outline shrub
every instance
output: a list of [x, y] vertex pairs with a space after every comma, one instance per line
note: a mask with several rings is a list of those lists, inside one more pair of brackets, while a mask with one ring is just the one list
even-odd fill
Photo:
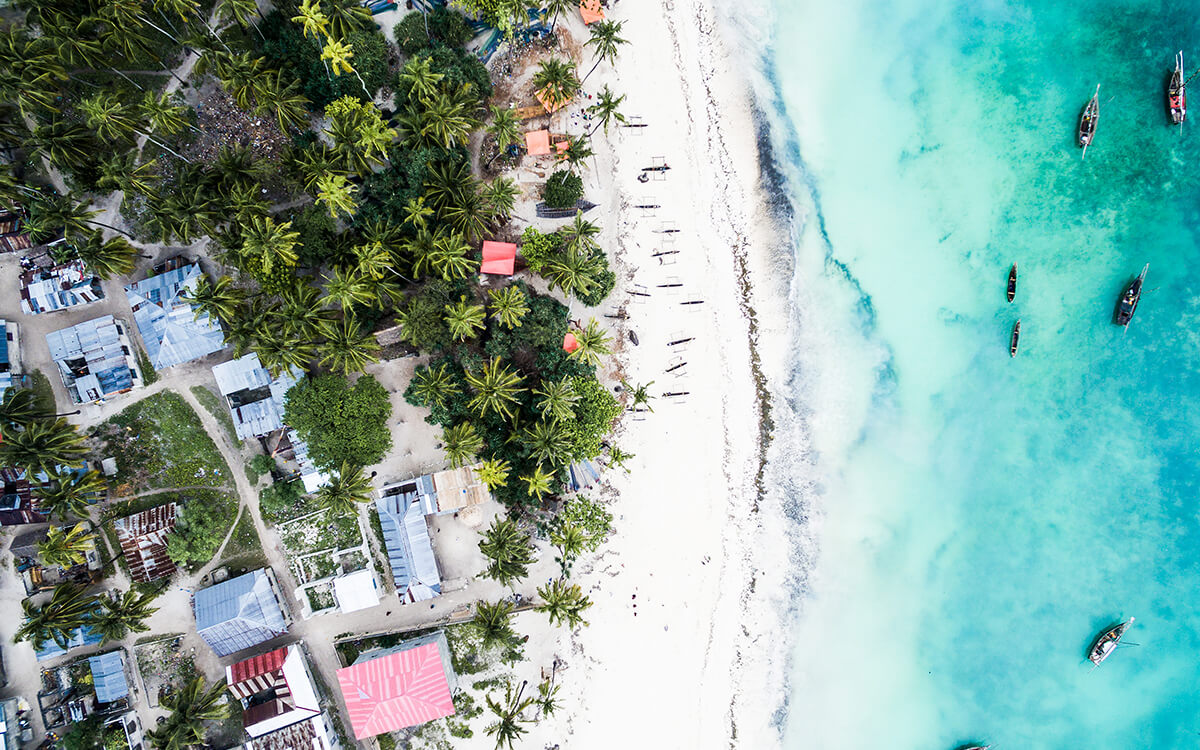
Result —
[[274, 482], [262, 490], [260, 494], [260, 509], [264, 519], [268, 523], [275, 525], [283, 521], [303, 514], [306, 509], [303, 502], [303, 485], [298, 479], [288, 482]]
[[583, 185], [582, 180], [579, 176], [568, 170], [560, 170], [553, 173], [546, 182], [543, 191], [543, 198], [547, 206], [551, 208], [567, 208], [574, 207], [583, 194]]
[[336, 237], [336, 223], [327, 210], [314, 204], [306, 207], [290, 215], [288, 220], [292, 222], [292, 229], [300, 234], [296, 250], [300, 263], [306, 266], [317, 267], [340, 259], [342, 252]]
[[571, 450], [571, 458], [575, 460], [596, 458], [602, 451], [601, 442], [611, 429], [613, 421], [621, 414], [621, 406], [614, 396], [594, 377], [577, 377], [572, 378], [573, 389], [579, 398], [575, 406], [575, 420], [566, 422]]
[[229, 509], [215, 503], [195, 500], [186, 504], [178, 510], [175, 529], [167, 538], [167, 553], [171, 560], [181, 567], [193, 563], [206, 562], [212, 559], [223, 541], [230, 524]]
[[530, 225], [522, 232], [520, 252], [525, 259], [528, 266], [533, 273], [540, 273], [546, 264], [557, 252], [560, 242], [558, 233], [544, 234]]
[[[394, 28], [394, 37], [401, 52], [411, 56], [428, 48], [440, 46], [455, 48], [462, 47], [473, 35], [467, 21], [460, 13], [444, 8], [437, 8], [426, 15], [419, 12], [408, 13]], [[428, 23], [428, 37], [425, 31]]]
[[[288, 15], [274, 10], [259, 26], [263, 36], [260, 41], [262, 52], [271, 66], [300, 79], [302, 93], [309, 98], [311, 110], [319, 113], [326, 105], [340, 97], [348, 95], [364, 100], [371, 98], [365, 94], [357, 76], [350, 74], [330, 76], [320, 58], [320, 49], [311, 38], [305, 38], [300, 27], [288, 20]], [[352, 47], [354, 54], [352, 64], [373, 96], [388, 80], [388, 49], [386, 40], [376, 31], [360, 31], [348, 35], [344, 41]]]
[[391, 437], [387, 424], [392, 410], [387, 391], [371, 376], [362, 376], [352, 387], [344, 376], [337, 375], [323, 375], [302, 380], [289, 390], [286, 399], [284, 422], [293, 428], [306, 443], [310, 457], [316, 465], [326, 469], [338, 469], [344, 461], [359, 466], [371, 465], [381, 460], [391, 446]]

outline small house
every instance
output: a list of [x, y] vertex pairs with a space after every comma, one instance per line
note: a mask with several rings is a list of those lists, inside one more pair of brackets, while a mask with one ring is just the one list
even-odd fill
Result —
[[271, 570], [265, 567], [195, 592], [194, 605], [197, 632], [218, 656], [227, 656], [285, 634], [289, 625], [277, 593], [278, 588]]
[[199, 312], [187, 297], [188, 293], [194, 291], [203, 273], [198, 263], [168, 263], [162, 271], [144, 280], [128, 285], [124, 289], [152, 366], [159, 370], [193, 360], [224, 349], [224, 334], [218, 321], [205, 313]]
[[352, 665], [337, 671], [337, 678], [347, 709], [355, 738], [359, 740], [376, 735], [426, 723], [455, 713], [452, 695], [457, 680], [451, 664], [449, 647], [444, 633], [439, 631], [429, 635], [407, 641], [392, 648], [371, 651], [361, 654]]
[[57, 366], [65, 388], [77, 404], [99, 401], [107, 397], [126, 392], [143, 383], [123, 324], [110, 314], [45, 335], [51, 356]]

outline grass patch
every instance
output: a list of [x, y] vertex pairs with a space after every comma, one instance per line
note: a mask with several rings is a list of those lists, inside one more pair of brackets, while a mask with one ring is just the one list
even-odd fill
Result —
[[205, 431], [198, 416], [181, 396], [171, 391], [163, 391], [128, 407], [117, 415], [93, 428], [91, 435], [100, 445], [99, 456], [117, 459], [118, 471], [115, 481], [128, 494], [163, 488], [203, 486], [218, 488], [229, 486], [232, 475], [215, 444]]
[[362, 546], [363, 540], [356, 515], [334, 516], [329, 510], [281, 525], [278, 529], [282, 542], [289, 552], [296, 554], [306, 554], [322, 550], [343, 549]]
[[142, 382], [144, 386], [148, 386], [156, 382], [160, 378], [143, 349], [135, 346], [138, 363], [138, 368], [142, 376]]
[[57, 406], [51, 382], [43, 372], [36, 370], [29, 374], [29, 380], [30, 388], [33, 392], [39, 409], [48, 413], [57, 413]]
[[190, 388], [193, 395], [200, 403], [218, 422], [222, 424], [234, 445], [241, 446], [242, 442], [237, 436], [235, 426], [229, 411], [218, 396], [206, 387], [201, 385], [195, 385]]
[[305, 593], [312, 611], [316, 612], [331, 608], [337, 604], [330, 584], [323, 584], [305, 589]]
[[266, 557], [262, 549], [261, 541], [254, 524], [250, 512], [246, 509], [234, 530], [224, 550], [222, 564], [229, 567], [260, 567], [266, 563]]

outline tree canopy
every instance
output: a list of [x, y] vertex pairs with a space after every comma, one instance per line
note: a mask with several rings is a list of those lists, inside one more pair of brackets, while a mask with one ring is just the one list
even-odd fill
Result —
[[391, 406], [387, 392], [373, 376], [361, 376], [353, 386], [346, 377], [339, 375], [322, 375], [302, 380], [287, 393], [284, 421], [295, 430], [308, 446], [309, 455], [315, 464], [325, 469], [334, 470], [346, 463], [353, 466], [368, 466], [381, 460], [392, 445], [388, 424], [391, 413]]

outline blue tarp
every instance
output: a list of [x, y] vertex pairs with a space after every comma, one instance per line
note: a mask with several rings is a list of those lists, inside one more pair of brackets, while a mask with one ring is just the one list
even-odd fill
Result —
[[89, 658], [89, 663], [93, 678], [93, 683], [97, 699], [100, 703], [109, 703], [127, 697], [129, 693], [124, 667], [124, 662], [120, 651], [114, 651]]
[[103, 640], [101, 635], [94, 632], [86, 626], [82, 626], [74, 631], [65, 650], [52, 640], [47, 641], [41, 650], [36, 650], [36, 657], [38, 661], [48, 660], [64, 654], [71, 649], [79, 647], [98, 644]]

